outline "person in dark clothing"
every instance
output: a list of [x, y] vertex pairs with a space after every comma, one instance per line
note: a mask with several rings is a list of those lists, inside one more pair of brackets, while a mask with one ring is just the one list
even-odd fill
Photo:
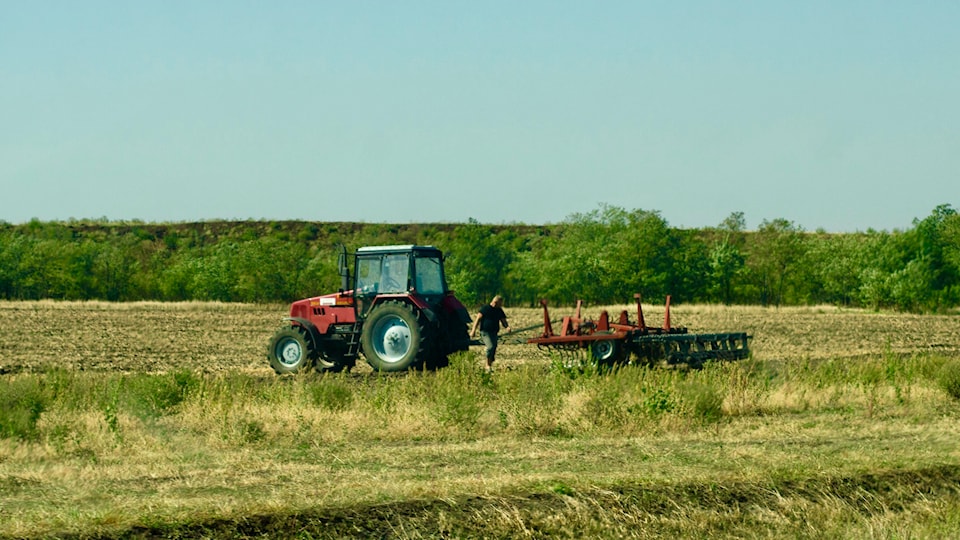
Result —
[[478, 327], [479, 327], [481, 335], [481, 339], [485, 346], [486, 362], [486, 368], [488, 372], [492, 372], [492, 367], [495, 357], [498, 341], [498, 335], [501, 325], [508, 332], [511, 330], [505, 313], [502, 308], [503, 300], [500, 295], [496, 295], [488, 305], [484, 305], [478, 312], [471, 331], [471, 337], [475, 337]]

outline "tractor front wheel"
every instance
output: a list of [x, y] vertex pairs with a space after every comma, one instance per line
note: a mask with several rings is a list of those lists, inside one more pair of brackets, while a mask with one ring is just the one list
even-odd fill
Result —
[[364, 324], [361, 339], [364, 356], [374, 370], [388, 372], [404, 371], [416, 365], [420, 359], [423, 331], [412, 308], [399, 302], [387, 302], [374, 309], [370, 314]]
[[312, 344], [303, 328], [299, 327], [288, 327], [280, 330], [274, 335], [269, 344], [267, 351], [267, 356], [271, 366], [277, 374], [290, 374], [300, 372], [309, 372], [313, 367], [316, 355]]

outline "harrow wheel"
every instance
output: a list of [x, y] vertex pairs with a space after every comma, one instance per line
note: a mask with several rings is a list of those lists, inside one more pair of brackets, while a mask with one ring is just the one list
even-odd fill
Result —
[[616, 340], [600, 340], [592, 343], [590, 347], [592, 359], [596, 361], [598, 367], [611, 366], [622, 361], [623, 355], [623, 348], [621, 343]]

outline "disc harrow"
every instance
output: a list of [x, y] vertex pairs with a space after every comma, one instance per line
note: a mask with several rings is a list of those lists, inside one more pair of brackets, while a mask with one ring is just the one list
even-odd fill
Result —
[[646, 325], [643, 314], [640, 295], [636, 293], [637, 311], [637, 322], [631, 322], [626, 310], [622, 311], [616, 321], [612, 321], [607, 311], [602, 311], [597, 322], [581, 317], [582, 301], [577, 302], [575, 315], [562, 318], [559, 331], [555, 332], [550, 319], [546, 300], [540, 300], [544, 313], [544, 331], [539, 337], [528, 339], [526, 343], [535, 344], [542, 351], [559, 358], [564, 365], [569, 367], [580, 366], [585, 362], [594, 362], [600, 367], [607, 367], [630, 362], [653, 364], [664, 362], [669, 365], [685, 365], [692, 368], [699, 368], [709, 361], [734, 361], [749, 357], [749, 335], [743, 332], [692, 334], [684, 327], [673, 327], [670, 321], [670, 295], [666, 299], [664, 322], [661, 327], [651, 327]]

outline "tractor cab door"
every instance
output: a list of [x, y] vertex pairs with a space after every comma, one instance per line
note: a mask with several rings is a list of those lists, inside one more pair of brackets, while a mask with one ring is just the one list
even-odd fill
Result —
[[437, 254], [418, 254], [415, 258], [414, 287], [418, 295], [425, 296], [443, 296], [446, 291], [446, 286], [443, 273], [443, 265], [442, 258]]
[[358, 318], [364, 318], [374, 304], [377, 297], [384, 294], [403, 294], [408, 292], [409, 286], [409, 254], [371, 254], [357, 256], [356, 267], [356, 282], [354, 290]]
[[355, 303], [357, 310], [357, 319], [364, 318], [372, 305], [374, 299], [377, 294], [381, 277], [381, 257], [377, 256], [358, 257], [356, 261], [355, 277], [356, 281], [354, 289]]

